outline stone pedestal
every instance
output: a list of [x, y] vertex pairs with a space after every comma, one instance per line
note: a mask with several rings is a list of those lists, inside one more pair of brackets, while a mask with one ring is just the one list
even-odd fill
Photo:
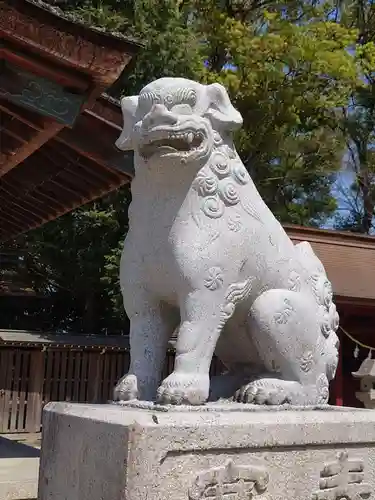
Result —
[[198, 500], [208, 498], [215, 500], [333, 500], [344, 498], [348, 500], [375, 499], [375, 415], [373, 411], [327, 407], [319, 409], [307, 408], [284, 409], [222, 404], [215, 404], [199, 408], [184, 407], [168, 408], [144, 404], [122, 406], [51, 403], [46, 408], [44, 414], [41, 468], [39, 483], [39, 500]]

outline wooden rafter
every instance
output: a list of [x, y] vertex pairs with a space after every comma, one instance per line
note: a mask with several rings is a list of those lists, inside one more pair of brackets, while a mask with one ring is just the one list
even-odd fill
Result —
[[[5, 240], [57, 217], [70, 210], [107, 193], [130, 181], [131, 174], [116, 167], [116, 161], [121, 167], [124, 162], [123, 154], [115, 150], [114, 143], [120, 132], [120, 127], [88, 109], [81, 114], [74, 129], [60, 129], [61, 138], [54, 135], [43, 143], [42, 147], [29, 150], [24, 160], [2, 175], [0, 170], [0, 240]], [[25, 146], [34, 143], [36, 137], [41, 137], [45, 134], [47, 119], [9, 102], [0, 101], [0, 111], [5, 114], [6, 129], [25, 142]], [[97, 87], [92, 93], [86, 105], [91, 107], [101, 90]], [[95, 137], [100, 137], [100, 141], [91, 140]]]
[[3, 130], [0, 135], [0, 141], [2, 157], [0, 161], [0, 166], [2, 162], [6, 162], [10, 154], [19, 147], [22, 142], [21, 142], [11, 134], [7, 133], [7, 131]]
[[46, 161], [53, 162], [55, 163], [60, 172], [67, 172], [75, 177], [76, 181], [81, 185], [86, 185], [90, 191], [100, 189], [102, 185], [102, 180], [98, 180], [96, 176], [88, 175], [88, 171], [84, 169], [78, 159], [68, 158], [70, 157], [62, 152], [63, 147], [57, 148], [51, 148], [48, 144], [46, 147], [41, 149], [38, 153], [41, 157], [44, 157]]
[[[32, 136], [27, 142], [23, 142], [10, 152], [6, 151], [2, 151], [3, 155], [0, 158], [0, 177], [4, 175], [28, 158], [32, 154], [39, 149], [46, 143], [64, 129], [64, 126], [50, 118], [43, 118], [34, 113], [8, 102], [0, 101], [0, 107], [1, 111], [12, 117], [20, 123], [27, 126], [29, 132], [32, 128], [34, 132]], [[85, 141], [85, 147], [77, 143], [77, 135], [81, 134], [86, 135], [90, 135], [87, 130], [82, 130], [87, 124], [84, 119], [82, 124], [66, 137], [62, 137], [61, 142], [66, 144], [71, 141], [74, 148], [81, 154], [87, 155], [85, 148], [94, 149], [91, 156], [96, 163], [100, 163], [102, 167], [110, 169], [107, 165], [105, 158], [105, 154], [113, 154], [116, 152], [104, 145], [104, 154], [102, 149], [99, 145], [99, 156], [95, 150], [97, 147], [92, 140]], [[90, 107], [101, 93], [102, 89], [96, 86], [91, 92], [84, 107]], [[96, 129], [94, 133], [99, 136], [106, 132]], [[10, 135], [14, 135], [10, 127]], [[114, 137], [117, 137], [116, 132]]]
[[11, 205], [11, 211], [14, 215], [22, 220], [26, 221], [29, 225], [34, 225], [32, 224], [39, 223], [44, 218], [38, 215], [35, 215], [35, 212], [31, 213], [31, 212], [26, 210], [21, 206], [12, 200], [10, 202], [10, 206], [8, 206], [9, 209]]
[[34, 134], [34, 130], [21, 122], [17, 119], [0, 110], [0, 132], [7, 135], [15, 138], [21, 143], [26, 143], [31, 139]]
[[10, 234], [10, 235], [15, 234], [17, 234], [22, 228], [20, 225], [12, 223], [0, 209], [0, 239], [2, 239], [5, 235]]
[[98, 163], [93, 160], [89, 157], [84, 156], [74, 148], [57, 140], [52, 140], [41, 151], [42, 153], [49, 152], [55, 158], [61, 162], [60, 165], [69, 164], [73, 164], [81, 170], [87, 179], [92, 178], [93, 182], [100, 186], [104, 183], [109, 183], [114, 186], [117, 186], [128, 180], [128, 177], [121, 172], [111, 168], [98, 168]]
[[33, 216], [34, 215], [41, 219], [45, 218], [49, 213], [42, 209], [35, 202], [32, 204], [23, 200], [20, 201], [18, 198], [10, 196], [8, 191], [2, 189], [2, 187], [0, 184], [0, 190], [1, 196], [9, 209], [9, 203], [12, 203], [12, 209], [14, 209], [26, 214], [26, 218], [29, 215]]
[[4, 112], [12, 117], [16, 119], [20, 122], [37, 131], [42, 131], [44, 124], [44, 119], [40, 116], [28, 110], [23, 109], [10, 102], [6, 102], [0, 99], [0, 111]]
[[[133, 174], [132, 167], [132, 158], [130, 154], [128, 163], [125, 154], [116, 150], [115, 143], [121, 130], [118, 126], [106, 124], [98, 118], [94, 118], [88, 113], [83, 113], [77, 121], [74, 130], [63, 129], [59, 134], [54, 137], [55, 140], [64, 144], [75, 151], [96, 163], [100, 165], [105, 169], [111, 171], [119, 171], [131, 178]], [[91, 137], [100, 137], [101, 141], [93, 141]]]
[[1, 160], [0, 165], [0, 176], [2, 176], [21, 163], [50, 139], [56, 135], [64, 126], [50, 119], [46, 119], [44, 123], [43, 130], [39, 131], [36, 131], [32, 139], [28, 142], [24, 144]]
[[12, 117], [6, 117], [1, 125], [3, 127], [8, 131], [12, 133], [22, 141], [27, 142], [33, 137], [34, 133], [34, 129], [31, 128]]

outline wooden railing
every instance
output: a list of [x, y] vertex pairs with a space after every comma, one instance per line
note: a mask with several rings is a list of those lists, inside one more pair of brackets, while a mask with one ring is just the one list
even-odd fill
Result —
[[[41, 418], [43, 406], [50, 401], [66, 401], [87, 403], [104, 403], [111, 399], [113, 388], [117, 380], [127, 371], [129, 363], [129, 350], [114, 351], [50, 348], [45, 351], [33, 348], [0, 347], [0, 433], [40, 432], [41, 428]], [[174, 353], [169, 350], [165, 363], [163, 377], [167, 376], [173, 370]], [[219, 360], [214, 360], [211, 369], [212, 374], [218, 373], [222, 368]]]

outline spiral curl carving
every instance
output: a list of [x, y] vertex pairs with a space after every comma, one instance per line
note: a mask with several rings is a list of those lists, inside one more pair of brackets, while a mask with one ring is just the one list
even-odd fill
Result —
[[[217, 150], [213, 153], [208, 164], [197, 175], [193, 184], [194, 189], [198, 192], [199, 196], [203, 198], [201, 208], [204, 214], [211, 218], [219, 218], [224, 214], [225, 206], [229, 207], [237, 205], [241, 202], [240, 193], [241, 187], [250, 181], [250, 176], [238, 158], [231, 159], [228, 154], [228, 148]], [[237, 231], [241, 228], [241, 221], [237, 219], [236, 221], [231, 219], [228, 223], [230, 230]]]
[[232, 206], [238, 204], [240, 200], [239, 194], [237, 189], [234, 183], [231, 179], [225, 179], [219, 182], [218, 191], [220, 197], [226, 205]]
[[220, 179], [224, 178], [230, 175], [231, 170], [230, 167], [228, 159], [223, 153], [218, 152], [216, 153], [215, 153], [211, 159], [210, 163], [210, 167], [214, 174]]
[[194, 187], [197, 191], [201, 197], [210, 196], [216, 194], [218, 189], [218, 181], [215, 175], [208, 171], [201, 171], [197, 176], [194, 182]]
[[202, 205], [202, 209], [203, 213], [209, 217], [214, 219], [219, 218], [224, 214], [224, 203], [220, 200], [218, 196], [207, 196], [203, 201]]
[[241, 162], [237, 161], [233, 164], [232, 169], [233, 175], [235, 179], [239, 184], [244, 185], [248, 183], [250, 179], [250, 177], [247, 171]]

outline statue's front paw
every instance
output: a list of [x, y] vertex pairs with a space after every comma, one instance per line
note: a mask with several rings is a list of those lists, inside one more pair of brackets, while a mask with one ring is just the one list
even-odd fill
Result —
[[121, 378], [115, 387], [114, 392], [114, 401], [127, 401], [134, 400], [138, 398], [138, 384], [137, 377], [132, 374], [128, 374]]
[[180, 404], [195, 405], [199, 405], [204, 403], [208, 399], [209, 391], [209, 376], [207, 375], [172, 372], [162, 383], [157, 392], [157, 399], [158, 403], [165, 404], [182, 405]]

